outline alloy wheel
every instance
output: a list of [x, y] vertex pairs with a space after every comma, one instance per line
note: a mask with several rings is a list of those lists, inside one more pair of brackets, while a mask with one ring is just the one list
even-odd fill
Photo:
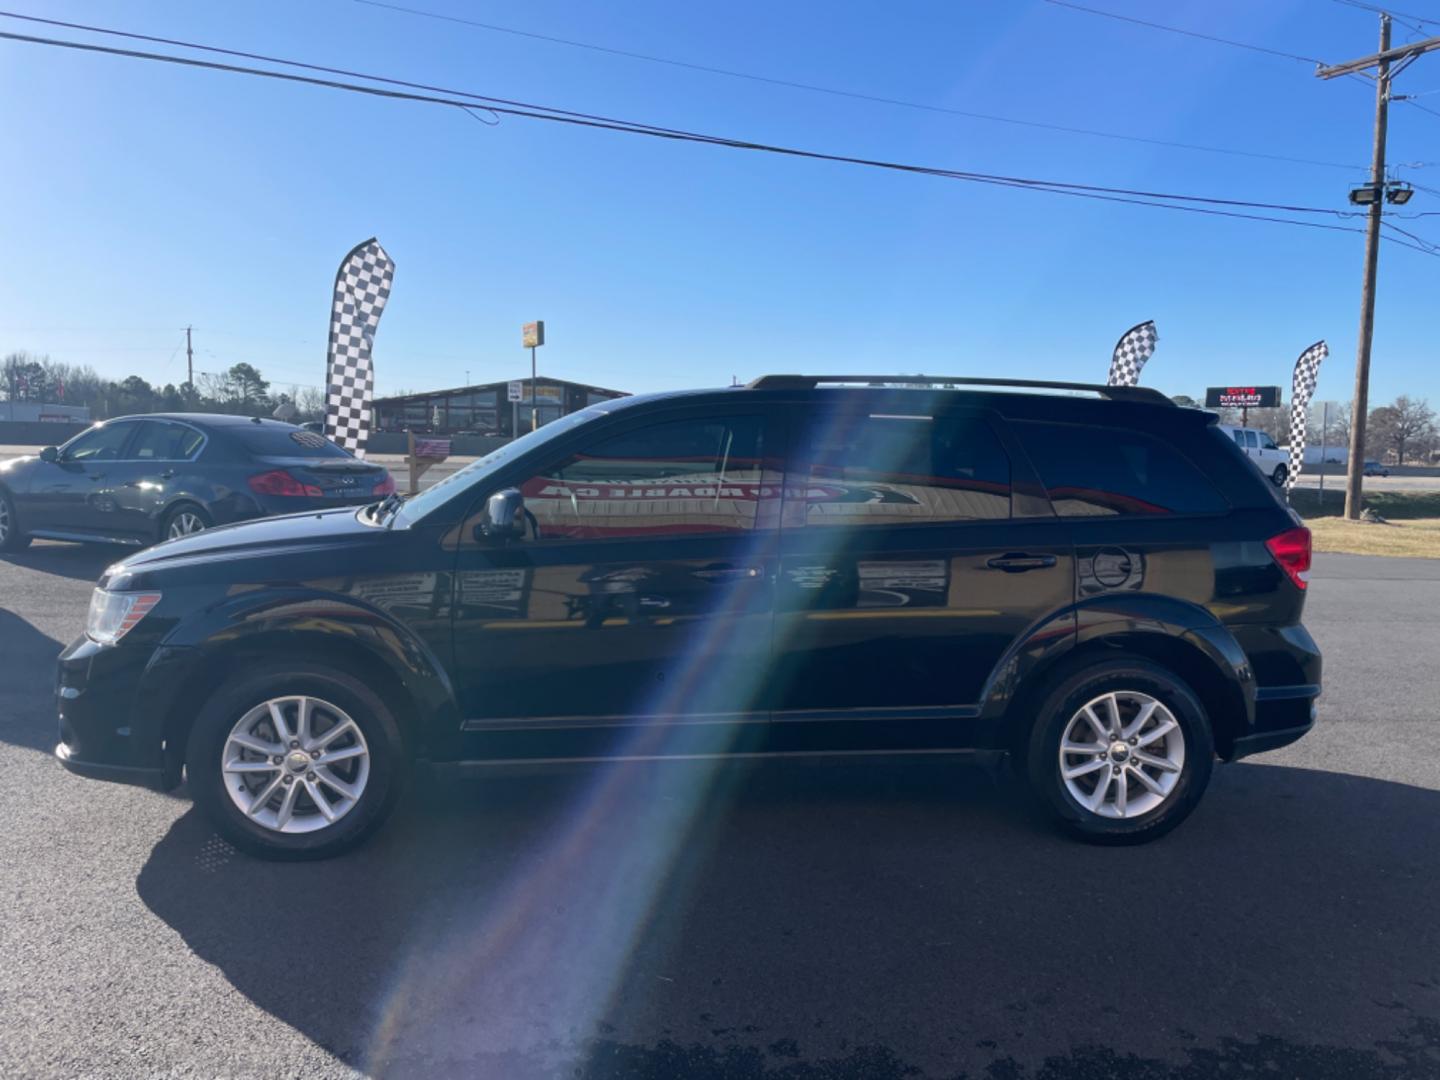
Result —
[[172, 519], [167, 532], [167, 539], [174, 539], [204, 530], [206, 524], [198, 515], [190, 511], [183, 511]]
[[1138, 691], [1121, 690], [1104, 694], [1082, 705], [1067, 724], [1061, 737], [1058, 759], [1061, 778], [1070, 795], [1085, 809], [1100, 817], [1122, 819], [1138, 817], [1156, 810], [1173, 795], [1186, 762], [1184, 733], [1172, 712], [1156, 698]]
[[364, 793], [370, 770], [370, 751], [358, 724], [340, 708], [319, 698], [298, 695], [273, 698], [248, 710], [233, 727], [222, 749], [221, 764], [224, 788], [239, 812], [268, 830], [284, 833], [307, 833], [330, 826], [354, 809]]

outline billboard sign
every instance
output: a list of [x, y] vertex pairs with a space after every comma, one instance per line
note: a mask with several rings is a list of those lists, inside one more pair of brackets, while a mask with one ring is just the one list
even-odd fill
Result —
[[522, 328], [522, 347], [531, 348], [543, 346], [545, 342], [544, 324], [542, 320], [524, 324]]
[[1280, 406], [1281, 390], [1279, 386], [1231, 386], [1206, 388], [1206, 408], [1275, 408]]

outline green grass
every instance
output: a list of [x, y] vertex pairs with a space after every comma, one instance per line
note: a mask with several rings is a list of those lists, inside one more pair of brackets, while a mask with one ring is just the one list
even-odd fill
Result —
[[1354, 522], [1343, 519], [1344, 487], [1326, 491], [1323, 504], [1318, 489], [1299, 489], [1291, 491], [1291, 504], [1311, 529], [1315, 551], [1395, 556], [1440, 558], [1440, 492], [1369, 492], [1364, 495], [1363, 504], [1386, 520], [1387, 524]]
[[[1387, 520], [1397, 521], [1440, 518], [1440, 492], [1407, 492], [1386, 491], [1382, 492], [1365, 492], [1362, 504]], [[1334, 490], [1326, 488], [1323, 504], [1318, 489], [1295, 489], [1291, 491], [1290, 504], [1305, 519], [1343, 516], [1344, 500], [1343, 477]]]

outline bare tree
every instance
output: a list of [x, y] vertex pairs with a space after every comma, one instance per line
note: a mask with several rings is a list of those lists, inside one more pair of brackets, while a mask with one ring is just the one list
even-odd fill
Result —
[[1400, 395], [1391, 404], [1379, 407], [1372, 411], [1369, 423], [1375, 445], [1388, 447], [1395, 452], [1397, 464], [1405, 464], [1408, 448], [1413, 450], [1417, 445], [1424, 448], [1436, 430], [1435, 414], [1426, 399], [1413, 399], [1406, 395]]

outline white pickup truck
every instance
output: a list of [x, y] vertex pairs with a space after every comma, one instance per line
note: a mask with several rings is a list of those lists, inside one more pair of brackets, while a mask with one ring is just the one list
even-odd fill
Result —
[[1289, 451], [1278, 447], [1270, 436], [1262, 431], [1239, 427], [1220, 425], [1221, 430], [1230, 435], [1262, 473], [1266, 474], [1277, 487], [1283, 487], [1288, 477], [1289, 465]]

